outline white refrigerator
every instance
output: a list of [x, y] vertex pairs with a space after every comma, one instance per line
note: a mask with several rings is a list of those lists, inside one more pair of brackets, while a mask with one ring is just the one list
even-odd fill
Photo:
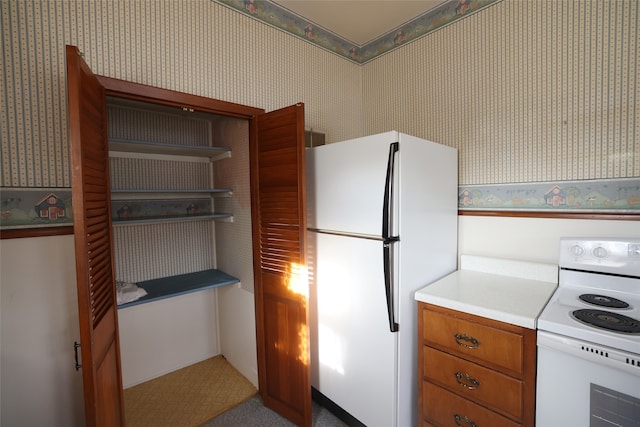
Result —
[[308, 263], [310, 286], [310, 326], [312, 387], [368, 427], [411, 427], [417, 425], [417, 304], [414, 298], [415, 291], [456, 270], [457, 255], [457, 149], [393, 131], [312, 148], [306, 150]]

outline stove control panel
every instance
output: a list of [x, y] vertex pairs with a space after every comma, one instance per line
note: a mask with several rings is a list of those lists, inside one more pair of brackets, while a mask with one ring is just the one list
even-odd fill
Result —
[[567, 268], [588, 271], [626, 275], [640, 277], [640, 238], [562, 238], [560, 242], [560, 255], [559, 264], [561, 268]]

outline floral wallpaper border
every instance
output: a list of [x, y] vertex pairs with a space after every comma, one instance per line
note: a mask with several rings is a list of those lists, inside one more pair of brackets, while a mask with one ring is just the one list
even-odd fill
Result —
[[[374, 40], [362, 46], [357, 46], [310, 21], [268, 0], [214, 0], [220, 3], [297, 36], [357, 63], [362, 64], [393, 49], [425, 35], [441, 27], [479, 10], [499, 0], [449, 0], [413, 20]], [[363, 17], [366, 17], [366, 8], [363, 8]]]
[[627, 213], [640, 214], [640, 179], [636, 178], [629, 179], [617, 179], [528, 183], [485, 185], [472, 185], [460, 186], [458, 198], [459, 210], [541, 211], [607, 213]]

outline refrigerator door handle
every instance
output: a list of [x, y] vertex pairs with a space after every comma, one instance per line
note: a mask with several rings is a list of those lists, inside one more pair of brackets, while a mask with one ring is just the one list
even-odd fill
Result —
[[395, 291], [394, 275], [392, 270], [393, 262], [392, 253], [391, 249], [393, 244], [399, 240], [399, 236], [392, 236], [390, 235], [393, 218], [392, 212], [393, 206], [394, 173], [395, 165], [395, 155], [399, 150], [399, 142], [390, 144], [385, 184], [383, 207], [383, 222], [382, 227], [383, 249], [385, 284], [386, 299], [390, 330], [392, 332], [398, 332], [399, 326], [395, 319], [395, 303], [394, 299]]
[[395, 241], [399, 240], [399, 236], [394, 237], [390, 236], [391, 226], [393, 219], [393, 199], [394, 181], [395, 155], [399, 150], [399, 142], [390, 144], [388, 161], [386, 174], [383, 205], [382, 237], [385, 242], [390, 240]]
[[384, 268], [386, 299], [390, 331], [393, 332], [399, 332], [399, 324], [395, 320], [394, 282], [393, 275], [391, 270], [392, 266], [392, 252], [391, 250], [393, 243], [383, 243]]

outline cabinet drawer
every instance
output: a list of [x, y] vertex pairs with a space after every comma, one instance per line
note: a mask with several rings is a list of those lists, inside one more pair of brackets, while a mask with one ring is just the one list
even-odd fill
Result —
[[459, 426], [468, 427], [514, 427], [521, 426], [500, 415], [433, 384], [427, 381], [423, 381], [423, 411], [425, 418], [434, 424], [443, 427], [455, 427]]
[[465, 398], [471, 399], [478, 403], [496, 410], [511, 418], [522, 419], [523, 383], [519, 380], [495, 371], [426, 346], [423, 346], [424, 376], [433, 382], [448, 389]]
[[523, 371], [523, 339], [522, 335], [448, 315], [425, 309], [421, 312], [424, 338], [427, 343], [443, 348], [447, 351], [482, 363], [486, 363], [499, 369], [503, 368], [517, 375], [521, 375]]

